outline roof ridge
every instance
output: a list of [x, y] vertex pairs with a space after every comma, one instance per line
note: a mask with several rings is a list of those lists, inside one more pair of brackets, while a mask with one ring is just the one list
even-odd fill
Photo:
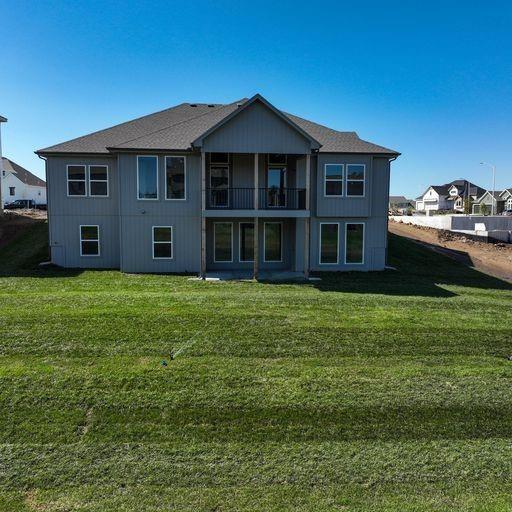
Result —
[[[198, 119], [202, 117], [207, 116], [238, 103], [244, 100], [239, 100], [226, 104], [218, 104], [223, 106], [216, 107], [212, 110], [197, 115], [168, 125], [152, 132], [149, 132], [143, 135], [126, 140], [113, 146], [107, 146], [109, 147], [116, 148], [124, 144], [138, 140], [160, 132], [179, 125]], [[207, 103], [202, 105], [208, 105]]]

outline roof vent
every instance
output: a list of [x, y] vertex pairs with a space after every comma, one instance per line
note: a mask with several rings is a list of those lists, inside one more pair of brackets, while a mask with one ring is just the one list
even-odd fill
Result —
[[197, 104], [191, 104], [193, 103], [189, 104], [190, 107], [197, 107]]

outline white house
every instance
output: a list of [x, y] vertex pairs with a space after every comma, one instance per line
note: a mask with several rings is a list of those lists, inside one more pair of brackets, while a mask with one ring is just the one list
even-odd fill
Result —
[[42, 204], [46, 204], [46, 185], [45, 181], [41, 179], [8, 158], [2, 157], [1, 176], [1, 192], [3, 205], [7, 204], [19, 199], [23, 199], [34, 200], [37, 205]]
[[443, 210], [458, 212], [463, 212], [465, 203], [469, 197], [470, 201], [474, 201], [486, 190], [464, 179], [459, 179], [443, 185], [432, 185], [420, 196], [416, 200], [416, 211]]
[[0, 215], [2, 215], [3, 209], [3, 202], [2, 197], [3, 199], [2, 188], [2, 181], [1, 176], [3, 176], [3, 165], [2, 154], [1, 133], [1, 124], [7, 122], [7, 118], [4, 117], [0, 115]]

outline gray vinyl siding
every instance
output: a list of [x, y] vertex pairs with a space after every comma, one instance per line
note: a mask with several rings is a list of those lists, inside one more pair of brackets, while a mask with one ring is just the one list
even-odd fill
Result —
[[[158, 200], [140, 200], [137, 196], [137, 154], [119, 154], [121, 202], [120, 212], [121, 216], [120, 234], [121, 252], [120, 270], [127, 272], [147, 272], [154, 273], [177, 272], [198, 272], [200, 268], [201, 187], [201, 161], [199, 155], [186, 155], [186, 200], [167, 200], [165, 186], [165, 155], [172, 155], [168, 153], [154, 154], [158, 157]], [[173, 226], [173, 260], [153, 259], [152, 246], [152, 226]]]
[[[118, 210], [119, 198], [117, 161], [116, 157], [84, 157], [71, 156], [67, 157], [48, 157], [47, 164], [48, 199], [49, 217], [49, 239], [52, 263], [66, 267], [75, 268], [119, 268], [119, 219]], [[109, 197], [97, 197], [67, 196], [67, 166], [72, 164], [91, 165], [108, 165]], [[80, 225], [98, 225], [100, 236], [100, 256], [80, 256]]]
[[[368, 217], [371, 213], [371, 199], [373, 180], [372, 157], [365, 155], [353, 155], [326, 153], [324, 154], [319, 154], [317, 158], [316, 181], [316, 214], [320, 217]], [[346, 180], [344, 180], [342, 197], [334, 197], [324, 196], [324, 186], [325, 164], [344, 164], [346, 173], [346, 164], [357, 164], [365, 164], [365, 193], [364, 197], [356, 197], [346, 196]]]
[[302, 154], [310, 152], [312, 143], [308, 140], [263, 104], [256, 102], [205, 138], [203, 144], [203, 149], [208, 152], [259, 153], [279, 153]]

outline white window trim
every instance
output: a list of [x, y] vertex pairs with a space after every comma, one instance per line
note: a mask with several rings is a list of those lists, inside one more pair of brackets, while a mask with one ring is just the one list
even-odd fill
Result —
[[[172, 201], [187, 201], [187, 161], [186, 156], [182, 155], [166, 155], [164, 159], [164, 164], [165, 186], [165, 200]], [[184, 198], [172, 198], [168, 197], [167, 171], [167, 158], [182, 158], [184, 163]]]
[[242, 229], [241, 229], [243, 224], [248, 224], [253, 226], [253, 245], [254, 243], [254, 231], [255, 227], [254, 222], [244, 222], [239, 222], [239, 262], [244, 263], [253, 263], [254, 261], [254, 250], [253, 253], [252, 259], [246, 260], [242, 260], [241, 256], [241, 252], [242, 244], [241, 245], [242, 237]]
[[[345, 190], [345, 164], [337, 163], [325, 163], [324, 166], [324, 197], [328, 198], [337, 197], [343, 197]], [[328, 181], [338, 182], [341, 181], [342, 185], [342, 193], [338, 195], [339, 194], [326, 194], [326, 186]], [[342, 175], [340, 179], [327, 178], [327, 166], [331, 165], [341, 166], [342, 170]]]
[[[365, 222], [345, 222], [345, 235], [344, 258], [344, 265], [353, 265], [360, 266], [365, 264], [365, 233], [366, 229], [365, 226]], [[348, 231], [347, 226], [350, 225], [363, 225], [362, 244], [362, 262], [347, 262], [347, 235]]]
[[[220, 222], [214, 222], [213, 239], [213, 249], [214, 263], [232, 263], [233, 261], [233, 222], [224, 222], [218, 221]], [[221, 261], [216, 260], [216, 226], [219, 224], [230, 224], [231, 240], [230, 247], [231, 259], [229, 260], [219, 260]]]
[[[109, 182], [109, 166], [104, 164], [91, 164], [87, 166], [87, 171], [86, 175], [88, 184], [87, 188], [89, 197], [100, 198], [109, 198], [110, 191]], [[91, 180], [90, 175], [90, 167], [102, 167], [106, 169], [106, 180]], [[103, 195], [91, 194], [91, 182], [98, 183], [107, 183], [107, 194]]]
[[511, 197], [507, 199], [507, 209], [512, 209], [512, 197]]
[[[140, 201], [155, 201], [159, 200], [159, 160], [157, 155], [137, 155], [137, 167], [136, 171], [137, 177], [136, 198]], [[139, 158], [152, 158], [156, 159], [156, 180], [157, 198], [140, 198], [139, 195]]]
[[[263, 245], [263, 262], [266, 263], [282, 263], [283, 261], [283, 222], [278, 222], [272, 221], [274, 222], [264, 222]], [[266, 226], [269, 224], [277, 224], [281, 225], [280, 235], [281, 233], [280, 253], [281, 259], [279, 260], [267, 260], [266, 257]]]
[[[212, 173], [211, 171], [212, 167], [223, 167], [227, 168], [227, 175], [228, 181], [226, 190], [228, 191], [227, 196], [227, 202], [226, 206], [211, 206], [211, 208], [230, 208], [230, 196], [229, 192], [230, 188], [230, 168], [229, 164], [210, 164], [209, 171], [209, 176], [210, 204], [211, 202], [211, 194], [213, 189], [211, 181], [212, 181]], [[222, 189], [214, 189], [217, 190], [224, 190]]]
[[[364, 198], [366, 193], [366, 164], [354, 163], [346, 163], [345, 182], [345, 193], [346, 197], [355, 198]], [[363, 179], [348, 179], [348, 166], [353, 165], [363, 166]], [[348, 193], [348, 182], [363, 182], [363, 195], [353, 195]]]
[[[152, 226], [152, 258], [155, 260], [172, 260], [174, 255], [174, 237], [173, 226]], [[156, 257], [154, 249], [155, 244], [171, 244], [171, 257]], [[163, 228], [171, 230], [171, 242], [163, 241], [155, 241], [154, 236], [156, 228]]]
[[[333, 222], [320, 222], [319, 235], [319, 265], [339, 265], [339, 252], [340, 254], [339, 247], [340, 239], [339, 235], [340, 227], [339, 223]], [[336, 263], [326, 262], [322, 262], [322, 225], [337, 225], [337, 254]]]
[[[83, 257], [100, 257], [101, 255], [101, 249], [100, 234], [99, 225], [92, 225], [86, 224], [88, 225], [79, 225], [79, 230], [80, 252], [80, 256]], [[85, 241], [97, 241], [98, 245], [98, 254], [83, 254], [82, 251], [82, 242]], [[96, 227], [97, 229], [97, 236], [98, 236], [97, 240], [86, 240], [82, 239], [82, 235], [81, 231], [82, 227]]]
[[[67, 197], [76, 198], [83, 198], [88, 197], [88, 187], [87, 183], [88, 179], [88, 169], [86, 164], [81, 164], [78, 163], [74, 164], [66, 164], [66, 187]], [[85, 186], [85, 192], [83, 195], [73, 194], [69, 194], [69, 181], [80, 182], [84, 182]], [[71, 180], [69, 178], [69, 167], [84, 167], [84, 179], [82, 180], [75, 179]]]

